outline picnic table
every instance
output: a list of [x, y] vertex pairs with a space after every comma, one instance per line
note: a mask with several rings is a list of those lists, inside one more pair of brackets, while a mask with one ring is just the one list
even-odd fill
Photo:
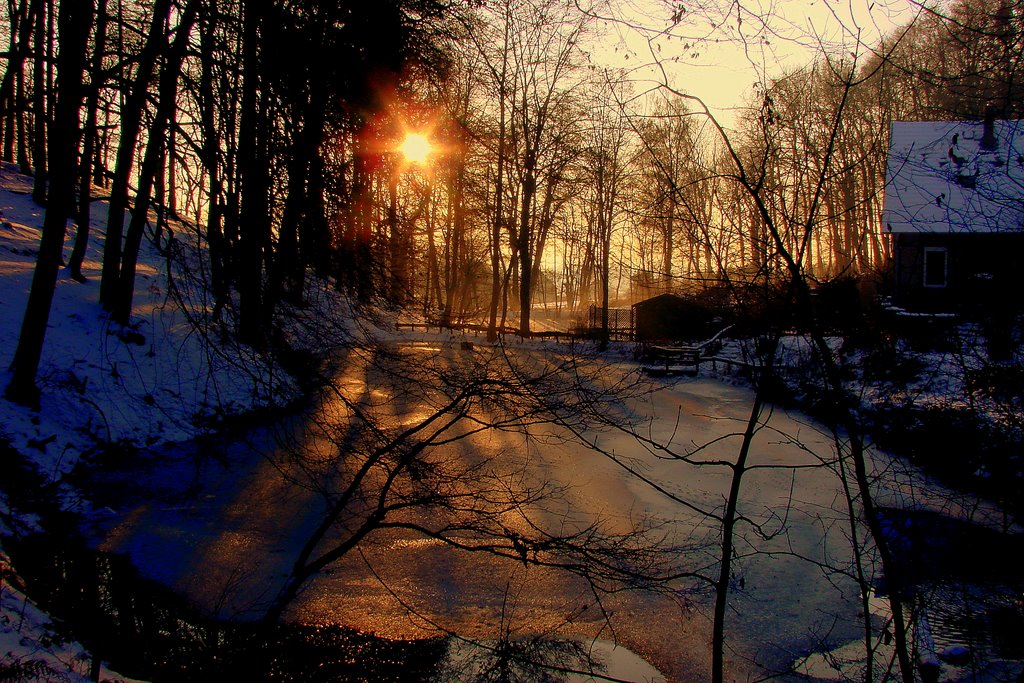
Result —
[[714, 353], [721, 347], [721, 338], [733, 325], [728, 325], [708, 339], [696, 344], [651, 345], [646, 347], [642, 355], [647, 362], [643, 369], [646, 374], [653, 375], [663, 375], [681, 373], [697, 375], [702, 358]]
[[685, 372], [689, 374], [697, 374], [701, 358], [701, 351], [699, 347], [687, 345], [653, 345], [647, 348], [645, 355], [648, 363], [644, 368], [645, 373], [654, 375], [671, 374], [678, 372]]

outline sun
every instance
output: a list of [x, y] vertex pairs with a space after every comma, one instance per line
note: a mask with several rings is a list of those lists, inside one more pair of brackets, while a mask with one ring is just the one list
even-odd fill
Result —
[[399, 150], [407, 162], [417, 164], [423, 164], [428, 160], [433, 151], [433, 147], [427, 136], [421, 133], [408, 133], [400, 145]]

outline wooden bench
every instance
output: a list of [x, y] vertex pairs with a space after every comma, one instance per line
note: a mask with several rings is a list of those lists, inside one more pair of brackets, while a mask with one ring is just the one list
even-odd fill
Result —
[[724, 335], [733, 325], [727, 325], [710, 338], [697, 344], [691, 345], [678, 344], [674, 345], [653, 345], [645, 347], [642, 354], [643, 359], [649, 363], [642, 369], [647, 375], [665, 375], [679, 373], [694, 375], [698, 373], [701, 360], [719, 351], [722, 344], [721, 340]]
[[701, 358], [700, 348], [693, 346], [676, 346], [654, 345], [647, 348], [645, 355], [649, 363], [642, 368], [647, 375], [664, 375], [682, 373], [697, 375]]

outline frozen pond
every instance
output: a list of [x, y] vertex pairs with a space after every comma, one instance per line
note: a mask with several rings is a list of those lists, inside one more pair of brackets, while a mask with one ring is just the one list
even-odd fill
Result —
[[[700, 581], [679, 580], [668, 591], [599, 593], [573, 573], [459, 549], [400, 526], [379, 529], [309, 583], [287, 614], [306, 623], [340, 623], [389, 637], [406, 638], [450, 633], [487, 642], [538, 634], [613, 640], [645, 658], [673, 681], [702, 680], [710, 675], [710, 593]], [[257, 619], [277, 592], [297, 553], [325, 510], [319, 487], [328, 485], [319, 468], [339, 443], [322, 429], [304, 431], [300, 421], [249, 432], [247, 438], [204, 444], [207, 459], [187, 450], [98, 474], [94, 537], [101, 549], [128, 554], [145, 575], [168, 584], [213, 613]], [[710, 576], [716, 564], [718, 525], [699, 511], [720, 513], [732, 472], [715, 461], [734, 461], [753, 398], [750, 390], [707, 378], [689, 378], [615, 406], [624, 420], [639, 418], [640, 437], [689, 457], [690, 463], [643, 446], [632, 434], [614, 430], [584, 432], [600, 449], [585, 448], [564, 427], [542, 422], [529, 427], [530, 439], [516, 429], [479, 431], [444, 445], [445, 457], [459, 463], [497, 462], [510, 487], [546, 486], [558, 492], [509, 513], [510, 525], [525, 519], [546, 529], [573, 529], [599, 522], [606, 531], [626, 533], [644, 524], [656, 525], [665, 544], [678, 548], [680, 566]], [[807, 417], [769, 408], [755, 438], [750, 469], [743, 481], [740, 511], [749, 521], [739, 533], [727, 628], [729, 677], [740, 681], [757, 671], [781, 671], [811, 651], [840, 646], [863, 636], [856, 585], [841, 573], [822, 570], [825, 565], [848, 571], [852, 559], [846, 524], [847, 504], [834, 470], [832, 437]], [[427, 414], [408, 378], [381, 375], [362, 362], [350, 362], [338, 382], [396, 425], [413, 424]], [[896, 469], [879, 472], [883, 503], [904, 503], [912, 493], [918, 504], [949, 510], [947, 496], [907, 482]], [[411, 344], [398, 354], [420, 366], [457, 365], [492, 350]], [[310, 461], [301, 461], [275, 446], [282, 436], [301, 440]], [[608, 384], [624, 371], [608, 365], [597, 374]], [[321, 415], [347, 410], [327, 400], [319, 407]]]

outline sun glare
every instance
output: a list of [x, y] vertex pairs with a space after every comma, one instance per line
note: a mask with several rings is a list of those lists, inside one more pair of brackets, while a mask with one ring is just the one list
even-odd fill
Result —
[[430, 156], [433, 150], [430, 142], [426, 135], [419, 133], [408, 133], [398, 149], [402, 154], [407, 162], [421, 164], [426, 162]]

